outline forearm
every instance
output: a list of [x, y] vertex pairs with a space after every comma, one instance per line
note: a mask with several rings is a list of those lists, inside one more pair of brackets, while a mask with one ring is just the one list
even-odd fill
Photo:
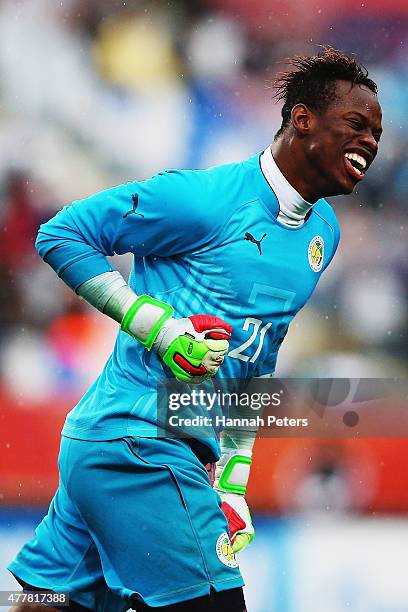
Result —
[[128, 310], [138, 297], [129, 286], [121, 274], [117, 271], [103, 273], [92, 278], [82, 284], [78, 287], [77, 292], [80, 296], [100, 311], [120, 323]]
[[[226, 428], [221, 434], [221, 456], [216, 466], [215, 483], [215, 488], [221, 491], [241, 494], [245, 494], [246, 488], [248, 482], [252, 457], [252, 452], [257, 433], [258, 427], [255, 426], [244, 429], [240, 428]], [[240, 409], [240, 416], [244, 418], [246, 417], [253, 418], [253, 410], [249, 407]]]
[[84, 299], [101, 311], [121, 324], [123, 330], [127, 332], [138, 340], [148, 348], [152, 348], [153, 342], [159, 341], [160, 333], [155, 332], [159, 324], [172, 316], [174, 312], [171, 306], [152, 298], [140, 297], [132, 290], [118, 271], [114, 271], [101, 274], [90, 279], [79, 286], [77, 293]]
[[[259, 427], [255, 426], [243, 429], [242, 427], [238, 428], [229, 427], [224, 429], [221, 434], [220, 444], [221, 448], [221, 456], [216, 466], [215, 481], [214, 487], [221, 491], [245, 494], [246, 488], [249, 476], [250, 467], [252, 460], [252, 451]], [[250, 407], [241, 406], [239, 409], [239, 417], [244, 418], [253, 419], [254, 415], [254, 410]], [[261, 375], [259, 378], [269, 378], [273, 376], [273, 373]], [[263, 410], [257, 415], [262, 416]]]

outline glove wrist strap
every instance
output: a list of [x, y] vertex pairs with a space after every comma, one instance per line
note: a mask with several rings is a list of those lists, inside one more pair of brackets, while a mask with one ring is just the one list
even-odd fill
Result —
[[233, 493], [241, 495], [245, 495], [252, 460], [251, 453], [247, 451], [236, 450], [229, 453], [229, 456], [223, 455], [220, 460], [221, 464], [216, 471], [216, 478], [214, 486], [219, 492], [229, 493]]
[[171, 305], [146, 295], [141, 295], [131, 306], [124, 316], [121, 325], [121, 329], [133, 337], [149, 350], [151, 349], [164, 323], [173, 316], [174, 310]]

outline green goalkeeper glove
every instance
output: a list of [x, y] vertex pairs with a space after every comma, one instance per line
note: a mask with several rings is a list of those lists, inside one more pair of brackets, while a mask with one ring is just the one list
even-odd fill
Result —
[[219, 493], [222, 503], [222, 509], [227, 519], [233, 551], [235, 553], [242, 552], [250, 542], [254, 539], [255, 533], [249, 509], [245, 499], [246, 490], [252, 458], [252, 451], [247, 449], [232, 448], [225, 445], [230, 439], [225, 435], [222, 445], [222, 455], [216, 466], [214, 489]]
[[201, 382], [207, 378], [215, 375], [222, 364], [229, 347], [229, 342], [232, 332], [232, 327], [221, 318], [214, 316], [199, 314], [184, 318], [178, 319], [173, 318], [174, 310], [169, 304], [142, 294], [132, 305], [123, 318], [121, 325], [122, 330], [134, 337], [148, 349], [156, 352], [178, 380], [197, 383]]

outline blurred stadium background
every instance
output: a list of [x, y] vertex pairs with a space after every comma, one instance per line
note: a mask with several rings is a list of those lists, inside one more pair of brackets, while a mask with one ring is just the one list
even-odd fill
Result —
[[[356, 53], [378, 83], [384, 112], [384, 133], [376, 165], [355, 194], [334, 201], [343, 231], [339, 251], [312, 300], [293, 324], [280, 356], [278, 372], [281, 376], [346, 377], [403, 377], [407, 375], [407, 341], [408, 61], [408, 3], [404, 0], [302, 0], [178, 0], [147, 2], [104, 0], [2, 0], [0, 7], [0, 290], [0, 590], [16, 586], [3, 568], [24, 541], [30, 537], [57, 484], [56, 459], [63, 417], [98, 373], [113, 344], [117, 326], [74, 296], [38, 258], [32, 246], [38, 226], [66, 203], [112, 185], [146, 177], [165, 167], [202, 167], [247, 157], [268, 146], [280, 123], [280, 108], [273, 103], [272, 77], [293, 53], [315, 53], [320, 42]], [[406, 482], [408, 467], [406, 440], [268, 440], [258, 441], [249, 498], [256, 517], [257, 539], [242, 558], [249, 612], [406, 612], [408, 608], [408, 567], [406, 561], [408, 495]], [[124, 256], [115, 262], [124, 273], [129, 269], [130, 259]]]

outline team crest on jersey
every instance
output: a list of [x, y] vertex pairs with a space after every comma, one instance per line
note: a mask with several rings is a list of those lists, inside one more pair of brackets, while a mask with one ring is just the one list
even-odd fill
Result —
[[218, 537], [216, 544], [216, 552], [219, 559], [223, 564], [231, 568], [235, 568], [238, 567], [238, 563], [236, 559], [235, 554], [232, 549], [232, 545], [228, 534], [225, 532]]
[[308, 258], [311, 269], [316, 272], [319, 272], [322, 268], [324, 253], [324, 241], [322, 237], [317, 235], [310, 241], [308, 249]]

